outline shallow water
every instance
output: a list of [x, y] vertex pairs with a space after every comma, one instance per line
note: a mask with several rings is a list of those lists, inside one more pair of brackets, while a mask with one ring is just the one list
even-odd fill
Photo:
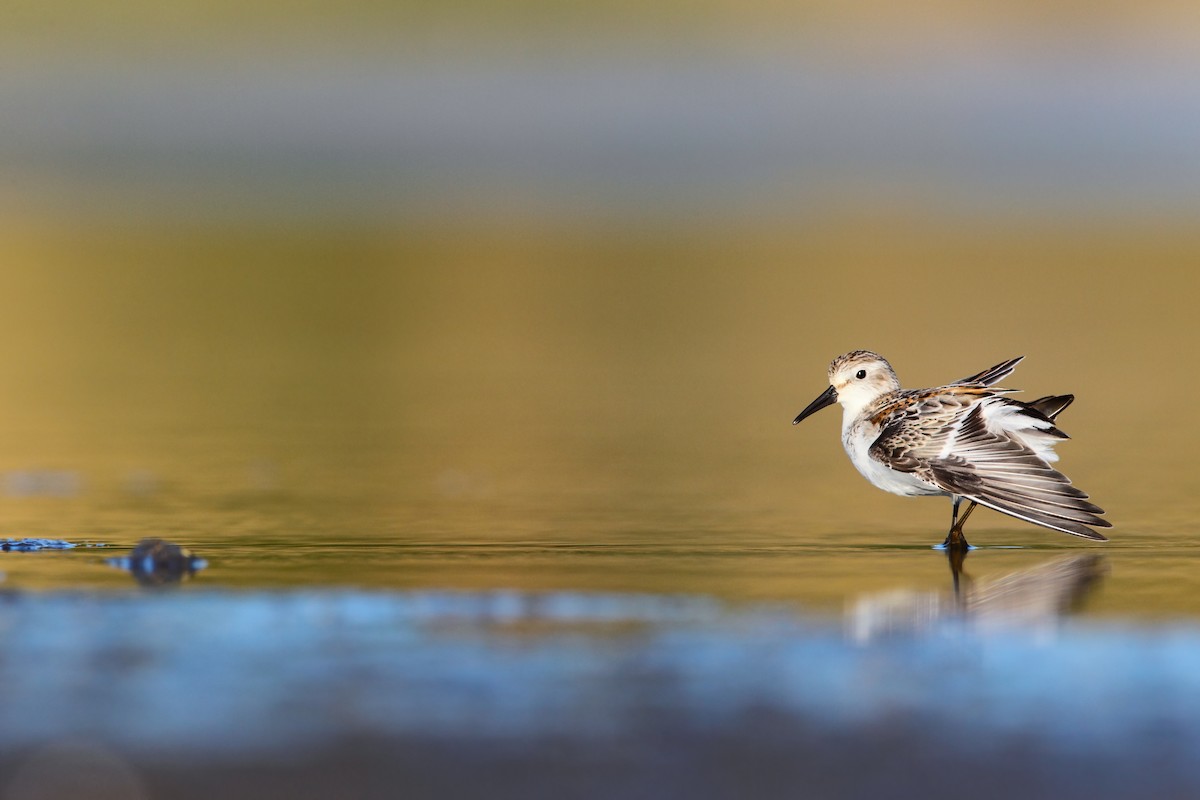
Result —
[[[1200, 553], [1191, 433], [1137, 392], [1146, 375], [1169, 375], [1185, 398], [1196, 388], [1162, 343], [1189, 340], [1200, 241], [1191, 232], [1135, 226], [1050, 233], [1033, 227], [911, 230], [877, 223], [870, 243], [836, 220], [792, 232], [746, 228], [611, 235], [571, 230], [484, 231], [470, 241], [436, 230], [218, 230], [11, 226], [3, 233], [18, 267], [0, 272], [0, 356], [9, 374], [0, 390], [0, 536], [68, 540], [75, 549], [0, 553], [6, 745], [35, 754], [80, 731], [148, 775], [163, 751], [201, 758], [275, 759], [301, 744], [310, 753], [362, 738], [418, 738], [435, 748], [491, 737], [532, 745], [545, 738], [648, 736], [647, 717], [691, 745], [723, 728], [786, 745], [796, 733], [763, 734], [754, 714], [863, 741], [936, 721], [941, 734], [912, 748], [968, 748], [945, 731], [972, 730], [991, 746], [1128, 756], [1113, 779], [1137, 775], [1154, 753], [1163, 790], [1200, 785], [1187, 756], [1200, 741], [1196, 727]], [[946, 556], [929, 547], [943, 539], [950, 503], [881, 494], [856, 475], [839, 446], [835, 410], [791, 427], [789, 420], [823, 388], [825, 363], [836, 353], [865, 345], [885, 352], [909, 386], [952, 380], [1019, 353], [1029, 357], [1009, 382], [1035, 395], [1072, 391], [1062, 466], [1113, 518], [1112, 542], [1097, 545], [979, 511], [967, 529], [973, 543], [956, 596]], [[206, 565], [182, 581], [148, 588], [114, 562], [148, 536], [190, 547]], [[863, 294], [863, 271], [900, 276], [919, 263], [927, 278]], [[938, 310], [922, 327], [896, 324], [903, 309]], [[1094, 286], [1085, 303], [1062, 302], [1085, 273]], [[1002, 264], [1017, 277], [999, 285], [988, 271]], [[1152, 264], [1113, 275], [1105, 265]]]
[[[189, 545], [212, 564], [196, 581], [208, 587], [288, 587], [585, 589], [713, 595], [732, 602], [787, 602], [834, 612], [859, 592], [896, 586], [941, 587], [947, 579], [944, 559], [927, 549], [945, 535], [948, 501], [886, 496], [855, 474], [839, 445], [837, 408], [792, 427], [789, 419], [821, 390], [828, 357], [857, 345], [884, 350], [909, 386], [957, 378], [1014, 354], [1028, 354], [1008, 383], [1034, 394], [1071, 391], [1079, 397], [1060, 422], [1076, 438], [1061, 445], [1062, 468], [1106, 509], [1116, 525], [1109, 544], [1095, 545], [981, 511], [971, 523], [969, 570], [984, 577], [1028, 566], [1051, 552], [1098, 552], [1110, 560], [1111, 574], [1083, 611], [1099, 617], [1185, 617], [1198, 613], [1195, 473], [1187, 457], [1196, 435], [1132, 394], [1145, 374], [1169, 373], [1186, 397], [1192, 372], [1174, 370], [1160, 343], [1185, 340], [1193, 328], [1188, 307], [1200, 239], [1171, 229], [1078, 230], [1064, 241], [1015, 222], [1011, 230], [901, 231], [878, 224], [879, 242], [864, 245], [845, 224], [817, 226], [791, 236], [757, 228], [613, 237], [572, 231], [488, 232], [470, 243], [432, 230], [218, 231], [9, 227], [9, 249], [38, 272], [9, 269], [0, 302], [0, 349], [10, 374], [0, 398], [3, 536], [57, 538], [126, 550], [148, 535]], [[109, 550], [84, 549], [63, 553], [7, 554], [2, 568], [11, 589], [126, 588], [129, 581], [106, 566]], [[918, 286], [899, 288], [877, 312], [843, 316], [827, 302], [854, 288], [860, 263], [898, 271], [918, 262], [929, 276]], [[938, 325], [973, 335], [940, 339], [892, 333], [884, 308], [945, 308]], [[1072, 269], [1136, 261], [1146, 269], [1098, 277], [1086, 303], [1061, 303]], [[1040, 290], [995, 285], [986, 267], [1001, 262], [1040, 280]], [[988, 300], [973, 308], [956, 299], [982, 293]], [[1038, 328], [1053, 319], [1053, 338]]]

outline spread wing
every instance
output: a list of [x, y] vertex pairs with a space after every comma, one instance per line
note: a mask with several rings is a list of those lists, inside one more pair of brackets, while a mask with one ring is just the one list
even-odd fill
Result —
[[979, 386], [986, 387], [994, 385], [1012, 373], [1016, 365], [1023, 360], [1024, 356], [1019, 356], [996, 365], [974, 375], [956, 381], [950, 386]]
[[913, 473], [932, 484], [926, 466], [944, 450], [956, 430], [956, 422], [967, 414], [971, 406], [992, 393], [981, 387], [952, 385], [924, 391], [902, 391], [895, 394], [870, 420], [880, 428], [879, 435], [869, 449], [870, 456], [896, 470]]
[[897, 470], [909, 472], [940, 489], [1026, 521], [1082, 537], [1101, 540], [1107, 538], [1086, 526], [1111, 527], [1110, 523], [1098, 516], [1104, 511], [1087, 500], [1088, 495], [1072, 485], [1067, 477], [1050, 466], [1053, 443], [1067, 437], [1052, 424], [1047, 410], [1057, 414], [1070, 401], [1063, 398], [1046, 398], [1027, 404], [999, 396], [980, 388], [952, 385], [926, 394], [898, 399], [882, 422], [880, 435], [870, 448], [871, 456]]

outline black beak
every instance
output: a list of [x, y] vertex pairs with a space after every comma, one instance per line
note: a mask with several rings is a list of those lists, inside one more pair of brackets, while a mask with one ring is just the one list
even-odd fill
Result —
[[824, 408], [837, 402], [838, 396], [836, 389], [831, 385], [819, 396], [802, 411], [799, 414], [793, 421], [793, 425], [797, 424], [810, 415]]

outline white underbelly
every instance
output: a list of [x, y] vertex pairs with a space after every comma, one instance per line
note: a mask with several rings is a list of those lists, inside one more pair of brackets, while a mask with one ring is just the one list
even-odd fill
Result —
[[873, 437], [868, 441], [866, 437], [856, 436], [848, 436], [842, 440], [846, 450], [857, 470], [876, 487], [897, 495], [912, 496], [947, 495], [945, 491], [920, 479], [914, 474], [890, 469], [886, 465], [870, 456], [869, 449]]

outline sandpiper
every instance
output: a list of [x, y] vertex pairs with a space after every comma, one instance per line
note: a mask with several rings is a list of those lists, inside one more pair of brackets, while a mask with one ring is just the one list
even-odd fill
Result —
[[[830, 386], [795, 418], [793, 425], [836, 401], [843, 406], [842, 442], [854, 466], [876, 487], [904, 496], [938, 495], [952, 498], [952, 524], [943, 546], [952, 549], [967, 549], [962, 527], [976, 503], [1026, 521], [1080, 537], [1103, 541], [1107, 538], [1091, 528], [1109, 528], [1112, 524], [1097, 515], [1105, 513], [1049, 463], [1059, 458], [1052, 448], [1067, 436], [1055, 426], [1054, 418], [1075, 399], [1072, 395], [1050, 396], [1026, 403], [1004, 396], [1016, 390], [991, 388], [1010, 374], [1023, 357], [1014, 358], [976, 374], [937, 388], [903, 390], [889, 361], [872, 351], [856, 350], [834, 359], [828, 370]], [[960, 519], [959, 504], [964, 498], [972, 502]]]

